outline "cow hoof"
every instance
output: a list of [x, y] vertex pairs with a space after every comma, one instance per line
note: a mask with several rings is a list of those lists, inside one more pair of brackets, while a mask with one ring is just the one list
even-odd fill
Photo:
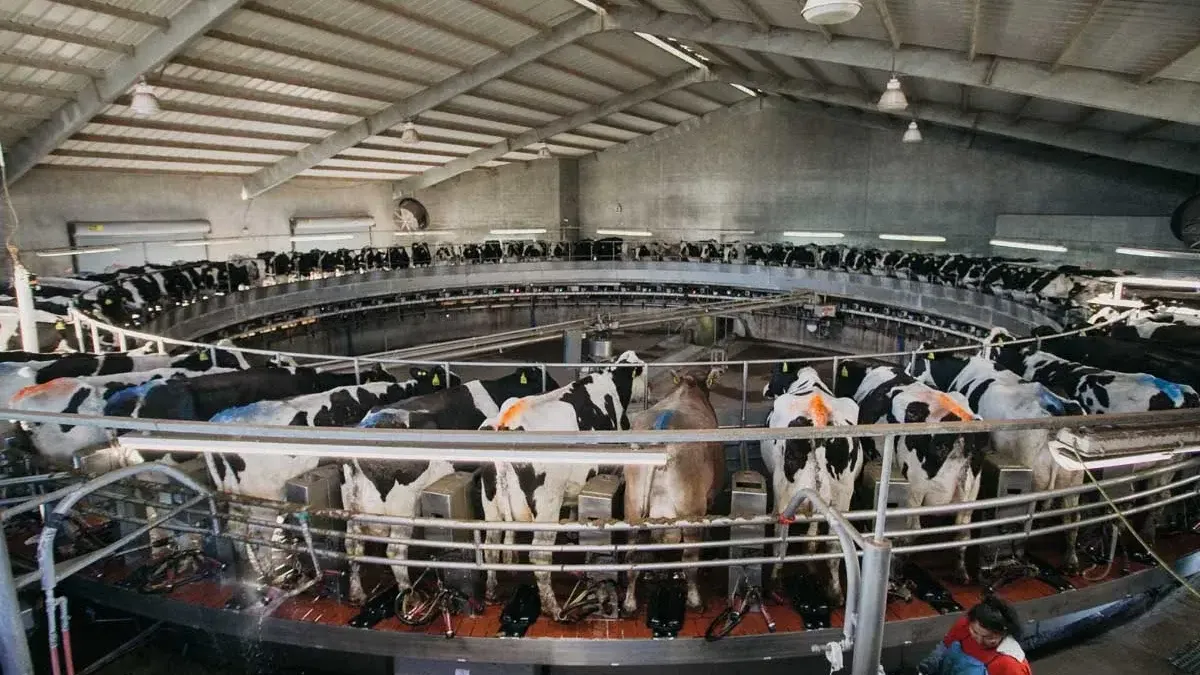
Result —
[[703, 610], [704, 604], [698, 592], [693, 590], [688, 592], [686, 605], [688, 609], [697, 610]]
[[636, 601], [632, 602], [625, 602], [622, 606], [621, 615], [626, 618], [628, 618], [636, 616], [638, 612], [638, 607]]
[[964, 569], [959, 569], [955, 575], [955, 582], [960, 585], [970, 585], [972, 581], [970, 574]]

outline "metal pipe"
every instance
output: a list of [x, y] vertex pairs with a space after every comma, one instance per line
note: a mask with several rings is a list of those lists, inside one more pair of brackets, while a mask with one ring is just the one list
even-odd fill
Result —
[[20, 485], [54, 481], [73, 478], [76, 476], [69, 472], [54, 472], [56, 473], [34, 475], [0, 479], [0, 489]]
[[858, 610], [859, 629], [853, 647], [852, 675], [878, 675], [883, 643], [885, 617], [892, 551], [891, 544], [887, 540], [871, 539], [864, 548], [862, 567], [863, 586], [859, 595]]
[[34, 668], [20, 612], [19, 600], [12, 573], [6, 537], [0, 535], [0, 666], [0, 670], [6, 675], [34, 675]]
[[86, 346], [84, 342], [83, 332], [81, 323], [77, 317], [77, 312], [72, 306], [68, 310], [68, 316], [73, 322], [73, 328], [76, 339], [76, 344], [75, 348], [81, 353], [86, 351]]
[[885, 437], [883, 443], [882, 463], [880, 479], [876, 487], [876, 503], [874, 529], [874, 541], [881, 542], [885, 540], [884, 532], [886, 528], [886, 522], [888, 515], [888, 506], [887, 502], [890, 486], [891, 473], [893, 468], [895, 448], [895, 437]]
[[65, 596], [58, 599], [60, 614], [60, 629], [63, 657], [66, 675], [75, 675], [73, 652], [70, 636], [70, 622], [67, 598]]
[[14, 258], [13, 267], [13, 284], [17, 301], [18, 317], [22, 348], [26, 352], [40, 352], [40, 347], [37, 331], [36, 307], [30, 282], [30, 275], [24, 266]]
[[[732, 442], [771, 439], [791, 440], [842, 437], [906, 436], [1088, 427], [1096, 423], [1080, 417], [1046, 417], [1012, 420], [993, 420], [804, 427], [782, 427], [609, 431], [522, 431], [523, 446], [540, 449], [555, 445], [622, 446], [641, 444]], [[487, 430], [437, 430], [365, 429], [346, 427], [307, 427], [231, 424], [191, 421], [175, 421], [0, 409], [0, 418], [37, 423], [65, 424], [168, 433], [182, 435], [233, 436], [254, 441], [255, 437], [301, 439], [317, 442], [367, 441], [378, 444], [408, 444], [425, 447], [509, 447], [513, 439]], [[1106, 428], [1121, 428], [1154, 424], [1175, 424], [1185, 427], [1194, 426], [1195, 410], [1172, 410], [1104, 415]]]
[[[741, 399], [740, 422], [741, 426], [745, 427], [747, 418], [748, 402], [748, 385], [749, 363], [742, 363], [741, 386]], [[748, 459], [748, 450], [746, 441], [739, 441], [739, 452], [740, 470], [746, 470], [749, 468]]]
[[98, 324], [94, 322], [90, 324], [90, 334], [93, 345], [93, 353], [98, 354], [104, 353], [103, 346], [102, 346], [97, 326]]
[[123, 331], [116, 332], [117, 340], [118, 351], [123, 353], [128, 351], [128, 345], [126, 336]]

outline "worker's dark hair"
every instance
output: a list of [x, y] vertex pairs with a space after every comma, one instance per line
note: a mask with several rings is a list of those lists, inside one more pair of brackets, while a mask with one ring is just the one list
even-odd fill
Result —
[[1016, 610], [1010, 605], [995, 595], [988, 594], [981, 602], [970, 609], [968, 613], [968, 619], [979, 624], [988, 630], [1003, 633], [1016, 639], [1021, 637], [1021, 624]]

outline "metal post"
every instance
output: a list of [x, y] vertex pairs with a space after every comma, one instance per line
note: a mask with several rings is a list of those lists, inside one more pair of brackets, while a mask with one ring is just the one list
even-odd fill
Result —
[[90, 323], [90, 330], [93, 346], [93, 353], [98, 354], [104, 353], [102, 347], [98, 329], [96, 323]]
[[360, 369], [360, 362], [358, 358], [354, 356], [353, 362], [355, 381], [358, 386], [362, 384]]
[[29, 274], [22, 264], [14, 260], [14, 285], [17, 301], [19, 324], [21, 335], [22, 349], [27, 352], [39, 352], [39, 343], [37, 334], [36, 311], [32, 289], [29, 282]]
[[[745, 428], [747, 420], [748, 398], [748, 377], [749, 363], [744, 361], [742, 366], [740, 426]], [[739, 443], [739, 455], [740, 469], [744, 471], [748, 469], [748, 453], [747, 442], [743, 441]], [[783, 548], [786, 550], [786, 544]]]
[[834, 357], [832, 361], [833, 374], [831, 380], [831, 390], [836, 394], [837, 386], [839, 375], [840, 358]]
[[21, 617], [17, 594], [12, 574], [5, 536], [0, 536], [0, 664], [2, 672], [6, 675], [34, 675], [34, 668]]
[[878, 675], [880, 667], [892, 550], [890, 541], [876, 538], [866, 540], [863, 550], [861, 582], [858, 601], [858, 630], [854, 643], [851, 675]]
[[884, 539], [886, 520], [887, 501], [890, 489], [890, 475], [892, 471], [892, 465], [894, 461], [895, 437], [885, 437], [883, 447], [881, 475], [877, 488], [876, 511], [874, 529], [874, 538], [880, 541]]
[[547, 370], [545, 364], [539, 364], [539, 367], [541, 375], [541, 391], [546, 394], [547, 388]]
[[122, 331], [117, 333], [118, 349], [119, 352], [124, 352], [128, 351], [128, 346], [126, 334]]
[[74, 321], [74, 330], [77, 342], [76, 343], [76, 347], [81, 353], [86, 351], [84, 341], [82, 326], [82, 317], [72, 310], [71, 314]]
[[450, 362], [447, 361], [442, 364], [444, 368], [445, 380], [444, 388], [447, 389], [451, 388], [451, 377]]
[[167, 352], [165, 346], [165, 342], [160, 338], [157, 342], [157, 353], [164, 356]]

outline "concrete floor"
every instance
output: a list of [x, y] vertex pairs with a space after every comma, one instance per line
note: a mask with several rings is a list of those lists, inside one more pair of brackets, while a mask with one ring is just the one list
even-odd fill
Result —
[[1180, 587], [1138, 619], [1084, 642], [1054, 653], [1033, 663], [1033, 671], [1039, 675], [1178, 675], [1167, 660], [1178, 650], [1200, 637], [1200, 600]]

